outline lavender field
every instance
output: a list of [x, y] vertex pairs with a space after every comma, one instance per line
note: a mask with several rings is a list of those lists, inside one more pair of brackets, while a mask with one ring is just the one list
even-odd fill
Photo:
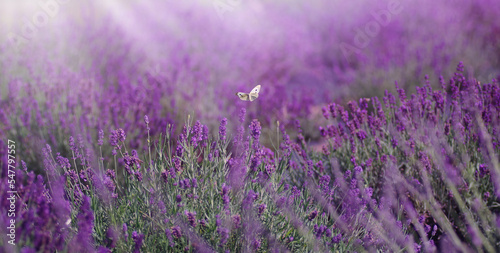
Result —
[[[500, 2], [496, 0], [387, 0], [381, 1], [295, 0], [248, 0], [132, 1], [21, 0], [0, 2], [0, 232], [0, 252], [451, 252], [500, 252]], [[236, 95], [237, 91], [247, 93], [260, 84], [258, 93]]]

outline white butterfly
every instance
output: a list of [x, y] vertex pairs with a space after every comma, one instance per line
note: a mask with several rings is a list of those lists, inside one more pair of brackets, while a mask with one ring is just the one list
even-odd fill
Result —
[[256, 85], [258, 86], [254, 87], [250, 93], [237, 92], [236, 94], [241, 100], [248, 101], [253, 101], [258, 98], [258, 96], [260, 89], [261, 85]]

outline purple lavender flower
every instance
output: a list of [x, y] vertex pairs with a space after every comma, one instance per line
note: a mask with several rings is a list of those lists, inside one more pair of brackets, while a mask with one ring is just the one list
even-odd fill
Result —
[[329, 184], [331, 179], [329, 175], [325, 175], [320, 178], [319, 183], [320, 187], [324, 188], [328, 188]]
[[490, 192], [485, 192], [484, 194], [484, 198], [487, 199], [491, 198], [490, 197]]
[[173, 247], [175, 246], [175, 244], [172, 237], [172, 233], [170, 229], [168, 227], [165, 231], [166, 236], [170, 243], [170, 246]]
[[479, 170], [479, 177], [481, 177], [481, 178], [487, 175], [489, 175], [489, 171], [485, 164], [480, 164], [479, 167], [478, 172]]
[[[181, 166], [181, 161], [178, 157], [174, 157], [173, 156], [172, 161], [174, 165], [175, 172], [181, 172], [183, 170]], [[171, 176], [174, 177], [175, 173], [171, 174]]]
[[233, 224], [235, 229], [237, 229], [241, 227], [241, 216], [237, 214], [233, 215], [232, 218]]
[[110, 145], [119, 149], [120, 147], [120, 143], [124, 141], [125, 141], [126, 136], [124, 130], [120, 128], [111, 133], [110, 138]]
[[71, 165], [69, 161], [70, 160], [64, 157], [60, 156], [60, 153], [57, 153], [57, 155], [56, 160], [61, 167], [68, 169], [72, 166]]
[[357, 188], [357, 182], [358, 182], [356, 178], [352, 178], [350, 183], [350, 187], [351, 189], [356, 191], [356, 193], [352, 195], [356, 196], [358, 195], [357, 192], [358, 191], [360, 190]]
[[106, 187], [110, 192], [114, 192], [114, 191], [116, 187], [113, 181], [109, 176], [105, 176], [104, 180], [104, 184]]
[[221, 227], [219, 227], [218, 226], [217, 231], [220, 236], [220, 245], [222, 246], [226, 244], [228, 240], [229, 236], [229, 229]]
[[267, 164], [265, 165], [265, 169], [267, 173], [267, 175], [271, 176], [270, 175], [274, 174], [275, 170], [276, 172], [276, 166], [275, 168], [274, 164]]
[[219, 130], [219, 138], [221, 141], [225, 141], [226, 139], [226, 132], [227, 118], [223, 118], [220, 123]]
[[[177, 157], [182, 157], [183, 155], [184, 148], [182, 146], [180, 142], [181, 142], [180, 139], [176, 147], [176, 153], [175, 153]], [[177, 159], [175, 156], [173, 159]]]
[[363, 170], [361, 166], [356, 166], [354, 169], [354, 173], [355, 171], [354, 175], [356, 176], [361, 175], [361, 174], [363, 171]]
[[103, 145], [104, 139], [104, 131], [101, 129], [100, 128], [98, 135], [99, 136], [98, 139], [98, 145], [101, 146]]
[[[110, 248], [115, 248], [116, 246], [116, 244], [119, 239], [118, 240], [118, 235], [115, 227], [114, 226], [110, 226], [107, 231], [106, 233], [107, 237], [108, 244]], [[111, 252], [110, 250], [109, 252]]]
[[75, 142], [73, 136], [70, 136], [68, 142], [69, 145], [72, 151], [73, 150], [77, 148], [75, 144]]
[[456, 71], [459, 72], [464, 72], [464, 66], [462, 61], [461, 60], [457, 66]]
[[245, 120], [246, 110], [245, 108], [241, 108], [240, 110], [239, 117], [239, 121], [242, 125]]
[[318, 211], [316, 210], [312, 211], [308, 216], [308, 220], [311, 221], [316, 218], [317, 214], [318, 216]]
[[78, 233], [72, 243], [71, 248], [72, 250], [81, 251], [93, 251], [93, 244], [94, 244], [92, 236], [92, 232], [94, 225], [94, 215], [90, 205], [91, 199], [87, 196], [83, 196], [82, 204], [80, 208], [80, 212], [77, 217], [78, 221]]
[[165, 214], [167, 210], [166, 211], [166, 207], [163, 201], [161, 200], [159, 201], [158, 202], [158, 208], [160, 211], [160, 213]]
[[337, 113], [336, 104], [334, 103], [332, 103], [328, 105], [329, 110], [332, 116], [332, 119], [335, 119], [337, 117]]
[[56, 169], [55, 166], [52, 161], [52, 154], [51, 147], [47, 144], [46, 143], [46, 147], [42, 149], [43, 157], [43, 163], [46, 170], [50, 175], [52, 175], [56, 173]]
[[427, 235], [430, 231], [431, 233], [431, 229], [430, 225], [426, 224], [424, 226], [424, 231]]
[[176, 178], [176, 169], [172, 168], [170, 168], [168, 172], [170, 176], [170, 177], [175, 178]]
[[111, 169], [109, 169], [106, 171], [106, 175], [112, 179], [114, 180], [116, 177], [115, 171]]
[[364, 130], [360, 129], [356, 134], [357, 138], [361, 141], [365, 140], [367, 138], [367, 134]]
[[202, 227], [206, 227], [207, 225], [207, 221], [205, 219], [202, 219], [198, 220], [198, 221]]
[[198, 140], [202, 142], [201, 147], [207, 147], [208, 143], [209, 134], [209, 130], [207, 126], [205, 125], [202, 126], [202, 131], [201, 138]]
[[138, 171], [137, 170], [134, 174], [136, 178], [139, 182], [141, 182], [143, 178], [142, 173]]
[[293, 186], [291, 191], [292, 193], [292, 198], [295, 198], [301, 195], [301, 190], [296, 187], [298, 186]]
[[332, 243], [337, 244], [342, 240], [342, 236], [340, 233], [338, 234], [332, 238]]
[[328, 228], [324, 225], [319, 225], [321, 226], [315, 225], [314, 224], [314, 228], [315, 234], [317, 238], [321, 238], [324, 234], [327, 229]]
[[256, 152], [252, 157], [251, 161], [250, 162], [250, 171], [255, 171], [261, 163], [261, 152]]
[[218, 228], [221, 224], [220, 215], [217, 214], [215, 217], [216, 219], [216, 225]]
[[346, 180], [350, 179], [352, 172], [349, 170], [347, 170], [344, 175], [344, 177]]
[[326, 229], [325, 232], [325, 236], [328, 238], [332, 237], [332, 233], [330, 229]]
[[224, 183], [223, 182], [221, 195], [227, 195], [230, 190], [230, 187], [228, 186]]
[[421, 245], [420, 245], [416, 243], [412, 244], [414, 245], [414, 251], [417, 253], [421, 252]]
[[261, 132], [261, 126], [259, 121], [255, 119], [251, 122], [251, 123], [249, 127], [250, 129], [250, 134], [254, 141], [257, 142], [259, 139]]
[[322, 106], [322, 112], [323, 116], [327, 121], [329, 117], [329, 112], [327, 107], [325, 105], [323, 108]]
[[371, 198], [373, 194], [373, 189], [370, 187], [366, 188], [365, 189], [365, 193], [368, 198]]
[[135, 231], [133, 231], [132, 234], [132, 238], [134, 242], [134, 253], [136, 252], [140, 252], [140, 248], [142, 247], [143, 241], [145, 237], [145, 235], [144, 234], [140, 234]]
[[197, 223], [196, 222], [196, 212], [188, 212], [186, 209], [185, 214], [186, 216], [190, 225], [193, 227], [196, 227]]
[[172, 232], [172, 235], [176, 238], [181, 238], [182, 236], [181, 230], [180, 226], [174, 226], [170, 228]]
[[184, 178], [184, 184], [186, 188], [191, 188], [190, 180], [186, 178], [185, 180]]
[[169, 171], [165, 170], [161, 172], [161, 177], [166, 184], [168, 181], [169, 175]]
[[398, 146], [398, 143], [397, 139], [393, 138], [391, 140], [392, 147], [395, 148]]
[[199, 142], [201, 141], [202, 131], [202, 126], [200, 122], [198, 121], [196, 121], [196, 122], [190, 131], [191, 139], [191, 143], [190, 141], [191, 146], [196, 147], [197, 147], [198, 143]]
[[327, 130], [324, 128], [320, 126], [319, 125], [319, 130], [322, 137], [326, 137], [328, 134]]
[[397, 81], [396, 80], [395, 84], [399, 97], [401, 101], [401, 102], [405, 102], [407, 98], [405, 93], [404, 89], [400, 88]]

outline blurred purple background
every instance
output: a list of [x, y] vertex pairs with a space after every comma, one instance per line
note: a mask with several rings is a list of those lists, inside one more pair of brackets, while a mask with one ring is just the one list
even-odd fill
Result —
[[[198, 1], [108, 1], [44, 0], [40, 1], [1, 1], [0, 6], [0, 64], [1, 133], [37, 147], [44, 142], [64, 148], [69, 135], [82, 135], [90, 142], [95, 142], [98, 129], [108, 132], [119, 127], [126, 131], [134, 147], [139, 147], [144, 141], [143, 115], [148, 115], [151, 122], [152, 135], [164, 131], [168, 124], [182, 125], [189, 114], [215, 130], [222, 116], [234, 122], [241, 107], [247, 108], [249, 119], [257, 118], [268, 128], [278, 120], [285, 124], [297, 119], [308, 120], [312, 130], [316, 131], [322, 105], [332, 101], [341, 102], [362, 97], [382, 96], [384, 89], [394, 89], [394, 82], [407, 89], [423, 84], [425, 74], [432, 80], [451, 75], [459, 61], [463, 61], [468, 75], [486, 83], [499, 75], [500, 41], [500, 3], [494, 0], [474, 1], [335, 1], [323, 0], [301, 1], [250, 1], [228, 0]], [[257, 84], [263, 85], [259, 99], [252, 103], [241, 101], [234, 95], [236, 91], [249, 92]]]

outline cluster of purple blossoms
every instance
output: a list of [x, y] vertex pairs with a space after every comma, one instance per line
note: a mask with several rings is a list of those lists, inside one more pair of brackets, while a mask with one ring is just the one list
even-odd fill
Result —
[[110, 137], [110, 145], [116, 148], [116, 149], [120, 149], [120, 143], [122, 143], [125, 141], [126, 137], [125, 133], [123, 129], [120, 128], [116, 130], [111, 132]]
[[193, 227], [196, 227], [197, 224], [196, 219], [196, 212], [190, 212], [186, 210], [185, 213], [186, 216], [190, 225]]
[[219, 140], [221, 141], [225, 141], [226, 139], [226, 132], [227, 118], [223, 118], [220, 122], [219, 131]]
[[57, 153], [56, 161], [57, 161], [59, 165], [63, 168], [70, 169], [71, 165], [68, 158], [67, 158], [60, 156], [60, 153]]
[[103, 182], [105, 186], [105, 187], [114, 195], [112, 196], [116, 198], [117, 196], [114, 192], [116, 188], [115, 183], [114, 184], [113, 179], [108, 176], [105, 176], [104, 178], [104, 182]]
[[196, 147], [198, 146], [198, 143], [202, 141], [202, 135], [203, 127], [199, 121], [195, 121], [197, 122], [191, 127], [190, 132], [191, 139], [190, 142], [191, 146]]
[[150, 131], [149, 122], [149, 118], [146, 114], [144, 117], [144, 121], [146, 125], [147, 129], [147, 131]]
[[313, 210], [315, 211], [310, 212], [308, 216], [308, 220], [311, 221], [316, 218], [318, 214], [318, 210]]
[[80, 212], [78, 216], [78, 225], [79, 229], [76, 238], [78, 238], [73, 245], [74, 250], [83, 251], [87, 251], [93, 248], [94, 241], [92, 236], [92, 232], [94, 225], [94, 215], [93, 211], [90, 206], [91, 198], [84, 195], [82, 204], [80, 208]]
[[222, 227], [218, 227], [217, 230], [218, 235], [219, 233], [220, 239], [220, 245], [221, 247], [225, 245], [228, 241], [230, 233], [230, 230], [227, 228]]
[[101, 146], [103, 145], [104, 141], [104, 132], [101, 128], [98, 133], [98, 145]]
[[190, 180], [186, 178], [187, 179], [179, 180], [178, 185], [181, 189], [197, 188], [197, 181], [194, 177], [192, 180]]
[[[123, 159], [124, 165], [126, 170], [130, 176], [135, 176], [135, 177], [138, 181], [142, 181], [142, 174], [139, 170], [141, 167], [141, 163], [144, 163], [138, 157], [137, 151], [133, 150], [132, 151], [131, 156], [127, 153], [124, 154]], [[134, 166], [138, 168], [138, 170], [133, 170]]]
[[251, 122], [251, 123], [249, 127], [250, 129], [250, 135], [252, 138], [254, 142], [258, 142], [261, 134], [261, 125], [259, 121], [255, 119]]
[[167, 238], [169, 241], [169, 243], [170, 247], [174, 247], [175, 245], [174, 241], [172, 237], [172, 234], [171, 229], [167, 228], [165, 231], [165, 234]]
[[170, 228], [172, 232], [172, 235], [176, 238], [181, 238], [182, 236], [182, 234], [180, 226], [174, 226]]
[[142, 246], [145, 236], [144, 234], [139, 233], [135, 231], [133, 231], [132, 234], [132, 238], [134, 242], [134, 253], [139, 252]]
[[229, 208], [229, 204], [230, 200], [229, 193], [231, 189], [231, 187], [226, 185], [225, 182], [222, 186], [221, 194], [226, 211]]
[[237, 229], [241, 227], [241, 216], [238, 214], [236, 214], [231, 217], [233, 224], [234, 229]]
[[176, 173], [177, 173], [175, 169], [173, 168], [169, 168], [171, 169], [165, 169], [165, 170], [161, 172], [161, 177], [165, 183], [167, 183], [169, 178], [176, 178]]

